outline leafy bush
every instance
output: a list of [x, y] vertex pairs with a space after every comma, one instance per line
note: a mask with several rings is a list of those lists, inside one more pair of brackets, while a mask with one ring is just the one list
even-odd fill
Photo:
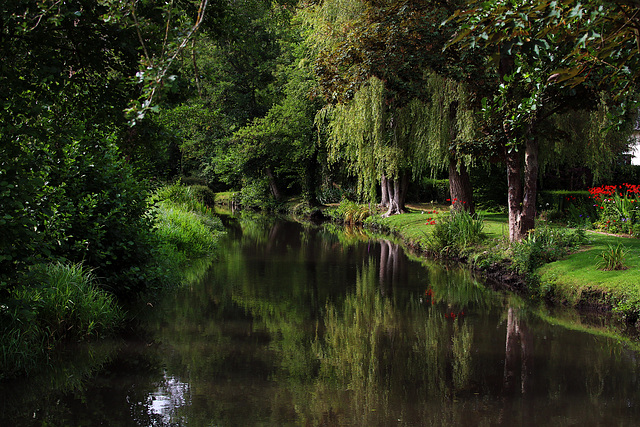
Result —
[[458, 210], [451, 213], [438, 220], [433, 230], [432, 234], [427, 241], [427, 250], [449, 256], [454, 256], [462, 254], [466, 248], [481, 241], [484, 237], [483, 232], [484, 224], [482, 216], [476, 214], [472, 215], [464, 210]]
[[174, 204], [183, 206], [187, 209], [205, 214], [210, 214], [211, 212], [209, 208], [215, 204], [215, 193], [210, 189], [203, 185], [192, 185], [190, 186], [178, 184], [169, 185], [159, 188], [156, 192], [156, 199], [163, 201], [168, 201]]
[[627, 268], [624, 263], [627, 253], [627, 249], [621, 244], [614, 246], [609, 244], [607, 249], [600, 254], [596, 256], [596, 269], [607, 271], [618, 270], [623, 270]]
[[276, 207], [276, 202], [269, 189], [268, 180], [266, 179], [253, 179], [255, 180], [248, 181], [244, 183], [238, 195], [238, 202], [244, 207], [248, 209], [255, 209], [267, 211], [273, 211]]
[[95, 131], [84, 135], [82, 139], [61, 142], [59, 147], [36, 141], [25, 145], [19, 153], [1, 153], [13, 155], [21, 161], [9, 168], [0, 169], [0, 201], [5, 211], [2, 237], [0, 241], [0, 270], [4, 276], [0, 281], [16, 283], [15, 278], [34, 264], [53, 261], [81, 262], [102, 278], [101, 284], [118, 295], [141, 292], [153, 278], [140, 274], [133, 276], [128, 273], [134, 268], [141, 268], [153, 260], [154, 241], [151, 235], [152, 218], [148, 216], [148, 182], [140, 180], [134, 167], [123, 159], [115, 143], [116, 136]]
[[537, 268], [546, 263], [554, 261], [563, 257], [572, 250], [576, 250], [586, 239], [584, 229], [576, 229], [554, 228], [547, 226], [539, 226], [537, 229], [531, 230], [526, 238], [519, 242], [512, 242], [511, 249], [513, 262], [511, 267], [521, 274], [526, 274], [531, 273]]

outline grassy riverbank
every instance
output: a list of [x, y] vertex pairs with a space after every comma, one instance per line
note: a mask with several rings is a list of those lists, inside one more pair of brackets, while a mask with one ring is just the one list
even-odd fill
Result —
[[[485, 272], [492, 271], [494, 278], [519, 276], [525, 286], [517, 289], [531, 297], [550, 300], [558, 304], [576, 307], [623, 313], [627, 321], [636, 322], [640, 311], [640, 239], [572, 229], [562, 225], [539, 223], [540, 232], [545, 234], [547, 241], [538, 245], [535, 237], [520, 245], [508, 244], [508, 226], [506, 214], [479, 212], [483, 220], [483, 240], [465, 247], [453, 254], [455, 258]], [[430, 251], [436, 226], [448, 212], [448, 206], [428, 205], [412, 205], [407, 213], [386, 218], [376, 215], [369, 216], [364, 222], [370, 226], [382, 228], [396, 235], [409, 245], [437, 256], [441, 255]], [[607, 271], [598, 268], [598, 262], [602, 260], [602, 256], [613, 253], [619, 244], [626, 253], [623, 260], [624, 269]], [[538, 243], [544, 239], [538, 236]]]
[[150, 199], [145, 216], [149, 218], [152, 228], [136, 230], [114, 242], [100, 242], [105, 248], [108, 244], [125, 247], [122, 257], [134, 253], [138, 255], [139, 262], [130, 266], [118, 283], [123, 284], [119, 289], [109, 285], [111, 277], [99, 275], [102, 271], [87, 262], [72, 262], [62, 257], [38, 260], [0, 286], [0, 335], [0, 379], [20, 375], [47, 363], [53, 350], [62, 342], [74, 342], [95, 339], [110, 335], [121, 328], [128, 316], [123, 307], [143, 296], [148, 301], [167, 288], [174, 287], [185, 279], [188, 264], [195, 260], [212, 254], [223, 231], [221, 220], [212, 215], [213, 194], [208, 188], [171, 185], [158, 189]]

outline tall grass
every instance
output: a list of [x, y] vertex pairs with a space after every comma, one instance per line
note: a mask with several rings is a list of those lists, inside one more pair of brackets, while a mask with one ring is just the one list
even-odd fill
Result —
[[330, 213], [333, 217], [348, 224], [359, 224], [363, 223], [365, 219], [374, 213], [372, 209], [367, 205], [362, 205], [352, 201], [346, 200], [342, 200], [338, 206]]
[[475, 244], [480, 242], [484, 237], [483, 229], [484, 225], [483, 217], [475, 214], [471, 215], [468, 211], [461, 210], [452, 212], [452, 213], [441, 218], [436, 224], [431, 235], [427, 240], [427, 250], [441, 255], [452, 256], [457, 256], [462, 254], [464, 250]]
[[540, 226], [535, 229], [530, 231], [527, 237], [519, 242], [513, 242], [510, 247], [513, 262], [511, 267], [521, 274], [526, 274], [531, 273], [536, 269], [542, 265], [559, 259], [563, 257], [573, 250], [577, 250], [586, 240], [584, 229], [579, 229], [554, 228], [547, 226]]
[[171, 185], [159, 189], [156, 194], [156, 204], [153, 212], [156, 219], [156, 232], [162, 242], [170, 248], [175, 254], [177, 259], [191, 259], [205, 256], [212, 253], [216, 247], [218, 239], [222, 233], [223, 227], [220, 219], [213, 215], [210, 208], [205, 203], [213, 202], [213, 197], [210, 191], [205, 187], [186, 187], [178, 185]]
[[49, 264], [42, 264], [32, 267], [30, 274], [23, 284], [13, 289], [6, 301], [0, 308], [0, 377], [14, 374], [21, 371], [27, 371], [42, 361], [47, 351], [53, 348], [63, 339], [79, 340], [111, 334], [121, 323], [124, 316], [112, 296], [99, 288], [92, 273], [80, 264], [66, 264], [58, 262]]
[[16, 298], [29, 304], [35, 312], [36, 321], [44, 328], [48, 335], [54, 339], [66, 337], [78, 340], [107, 333], [117, 327], [122, 319], [122, 314], [112, 296], [99, 288], [92, 273], [80, 264], [65, 264], [57, 263], [39, 265], [33, 268], [35, 283], [31, 286], [26, 286], [15, 290], [14, 294]]
[[624, 245], [620, 244], [616, 246], [609, 244], [607, 249], [596, 256], [596, 268], [600, 270], [609, 271], [626, 269], [625, 262], [626, 256], [628, 251]]

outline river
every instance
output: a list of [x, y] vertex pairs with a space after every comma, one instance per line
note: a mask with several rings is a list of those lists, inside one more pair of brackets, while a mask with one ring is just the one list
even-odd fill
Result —
[[513, 425], [532, 426], [636, 426], [640, 417], [639, 348], [630, 342], [559, 325], [541, 311], [515, 296], [490, 290], [468, 271], [409, 258], [400, 247], [387, 240], [370, 238], [358, 231], [297, 224], [265, 217], [229, 219], [229, 233], [221, 243], [220, 255], [193, 269], [191, 284], [165, 296], [160, 303], [145, 304], [131, 314], [136, 319], [130, 331], [118, 339], [70, 347], [38, 375], [1, 385], [0, 425], [5, 426], [389, 426]]

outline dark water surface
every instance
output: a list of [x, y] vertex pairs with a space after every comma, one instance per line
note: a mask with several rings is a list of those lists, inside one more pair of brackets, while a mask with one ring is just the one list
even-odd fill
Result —
[[640, 424], [640, 394], [638, 353], [616, 340], [552, 325], [517, 298], [488, 290], [464, 271], [410, 261], [398, 247], [386, 241], [367, 240], [356, 232], [341, 233], [262, 218], [235, 222], [220, 254], [193, 284], [167, 296], [162, 303], [141, 310], [137, 328], [128, 338], [70, 349], [48, 373], [2, 386], [0, 390], [0, 426], [278, 426], [282, 425], [325, 426], [491, 426], [495, 425], [558, 426], [623, 426]]

